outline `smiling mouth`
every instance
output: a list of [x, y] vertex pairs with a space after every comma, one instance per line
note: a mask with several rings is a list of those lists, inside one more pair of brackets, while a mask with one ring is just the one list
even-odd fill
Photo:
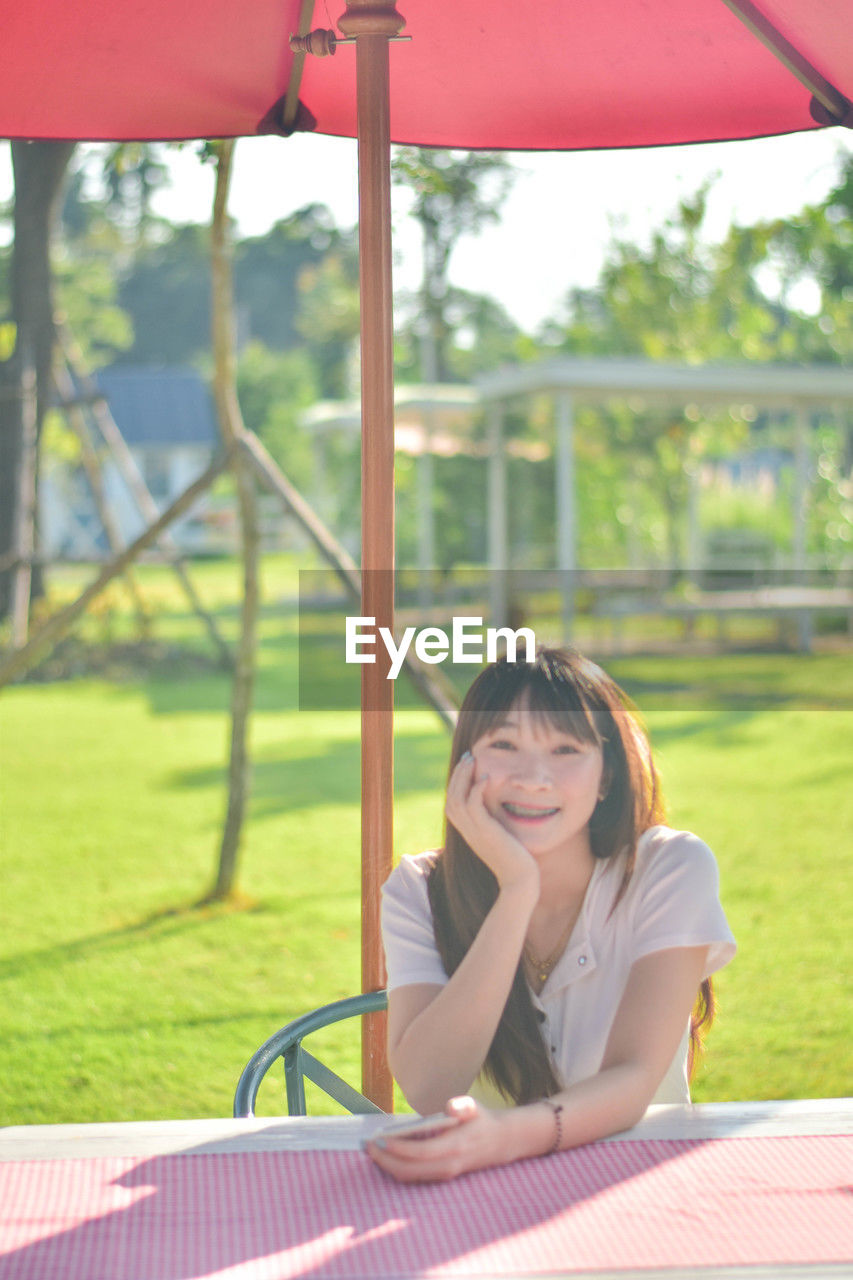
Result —
[[555, 807], [547, 808], [527, 806], [510, 802], [506, 802], [501, 806], [511, 817], [523, 819], [542, 819], [550, 817], [559, 812], [559, 809]]

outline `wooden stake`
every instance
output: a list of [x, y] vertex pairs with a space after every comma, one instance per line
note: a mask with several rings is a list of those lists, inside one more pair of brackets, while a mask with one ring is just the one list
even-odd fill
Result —
[[214, 389], [221, 435], [230, 451], [232, 472], [237, 490], [243, 574], [241, 625], [232, 685], [228, 793], [226, 816], [221, 839], [216, 880], [208, 900], [225, 900], [234, 889], [242, 828], [250, 793], [250, 765], [248, 737], [256, 667], [256, 638], [259, 597], [259, 556], [260, 538], [254, 474], [244, 453], [234, 446], [245, 431], [236, 391], [236, 346], [234, 337], [232, 260], [227, 217], [227, 204], [234, 148], [233, 139], [216, 143], [217, 165], [211, 236], [212, 304], [212, 334], [214, 358]]
[[[72, 377], [63, 362], [57, 362], [54, 371], [54, 381], [70, 426], [80, 442], [82, 463], [97, 512], [113, 555], [119, 555], [126, 545], [107, 499], [101, 467], [84, 414], [80, 406], [74, 402], [74, 385]], [[144, 628], [148, 623], [148, 617], [136, 577], [129, 565], [124, 575], [130, 596], [136, 610], [139, 625]]]
[[71, 628], [74, 622], [113, 579], [120, 574], [176, 520], [192, 507], [202, 493], [206, 491], [228, 464], [228, 457], [226, 453], [215, 459], [202, 475], [185, 490], [139, 538], [106, 566], [92, 584], [73, 602], [50, 617], [23, 647], [12, 652], [0, 665], [0, 688], [28, 669]]
[[[79, 357], [69, 333], [63, 326], [58, 326], [59, 343], [69, 369], [75, 380], [91, 398], [90, 409], [96, 425], [109, 450], [144, 519], [151, 523], [158, 519], [159, 510], [120, 431], [115, 422], [103, 396], [99, 394], [94, 382], [82, 373]], [[232, 655], [217, 626], [214, 618], [204, 607], [196, 592], [178, 548], [170, 534], [160, 540], [161, 548], [181, 584], [193, 610], [202, 621], [227, 670], [233, 666]]]
[[[309, 504], [284, 474], [253, 431], [245, 430], [239, 439], [239, 446], [251, 463], [262, 482], [280, 499], [285, 510], [311, 538], [324, 558], [335, 572], [354, 602], [361, 606], [361, 578], [359, 569], [346, 550], [326, 527]], [[422, 663], [410, 647], [404, 659], [404, 665], [412, 681], [427, 703], [432, 706], [446, 726], [452, 731], [455, 726], [457, 714], [456, 694], [449, 680], [441, 676], [438, 669]]]

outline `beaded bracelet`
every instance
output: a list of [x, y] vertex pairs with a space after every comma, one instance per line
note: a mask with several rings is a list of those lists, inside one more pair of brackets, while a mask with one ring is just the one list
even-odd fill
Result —
[[542, 1100], [553, 1112], [555, 1123], [555, 1138], [553, 1144], [546, 1154], [551, 1155], [561, 1150], [563, 1136], [562, 1119], [563, 1105], [556, 1103], [549, 1098]]

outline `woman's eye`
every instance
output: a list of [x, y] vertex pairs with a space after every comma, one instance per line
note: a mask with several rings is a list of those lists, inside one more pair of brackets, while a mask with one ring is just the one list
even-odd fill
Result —
[[562, 743], [555, 750], [557, 754], [576, 754], [579, 750], [578, 746], [572, 743]]
[[506, 739], [497, 739], [492, 741], [489, 745], [491, 748], [501, 750], [513, 750], [515, 745]]

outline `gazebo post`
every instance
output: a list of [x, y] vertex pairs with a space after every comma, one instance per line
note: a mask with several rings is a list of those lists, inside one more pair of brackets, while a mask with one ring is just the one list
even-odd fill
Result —
[[436, 565], [434, 503], [434, 477], [432, 411], [428, 409], [425, 413], [422, 451], [415, 459], [416, 481], [416, 507], [418, 538], [418, 598], [421, 608], [428, 609], [433, 603], [432, 575]]
[[686, 568], [687, 580], [695, 586], [701, 586], [702, 550], [702, 539], [700, 517], [701, 483], [701, 467], [699, 459], [694, 459], [687, 465], [687, 559]]
[[798, 573], [806, 568], [807, 561], [806, 523], [808, 498], [809, 440], [808, 410], [802, 405], [798, 405], [794, 413], [794, 471], [792, 557], [794, 570]]
[[491, 573], [489, 594], [492, 626], [501, 628], [508, 622], [508, 559], [506, 461], [505, 442], [503, 436], [503, 405], [499, 400], [494, 400], [489, 403], [487, 420], [488, 456], [487, 488], [488, 496], [488, 556]]
[[[792, 555], [795, 578], [799, 585], [804, 585], [808, 563], [807, 546], [807, 534], [809, 487], [809, 454], [810, 450], [809, 427], [809, 413], [805, 404], [799, 403], [794, 410], [794, 463]], [[798, 648], [804, 652], [810, 651], [812, 638], [812, 625], [810, 615], [806, 611], [796, 613], [795, 622]]]
[[[362, 615], [375, 618], [375, 626], [393, 629], [394, 597], [394, 439], [390, 141], [389, 39], [397, 35], [405, 22], [393, 4], [377, 0], [349, 0], [338, 25], [346, 37], [356, 37], [359, 183], [360, 295], [362, 384]], [[392, 869], [393, 827], [393, 682], [387, 679], [388, 657], [378, 647], [376, 663], [362, 666], [362, 990], [381, 990], [386, 981], [380, 931], [380, 887]], [[387, 1063], [384, 1015], [369, 1014], [364, 1017], [362, 1047], [362, 1090], [382, 1110], [393, 1110], [393, 1086]]]
[[436, 545], [435, 534], [433, 438], [435, 434], [435, 414], [432, 399], [438, 380], [438, 360], [434, 333], [430, 324], [421, 339], [422, 370], [426, 393], [423, 415], [423, 450], [416, 459], [416, 495], [418, 530], [418, 565], [419, 573], [418, 598], [421, 609], [427, 609], [433, 604], [432, 573], [436, 565]]
[[557, 542], [557, 562], [561, 583], [563, 641], [570, 642], [574, 624], [574, 576], [577, 569], [573, 413], [572, 395], [568, 390], [559, 390], [555, 397], [556, 425], [556, 465], [555, 469]]

